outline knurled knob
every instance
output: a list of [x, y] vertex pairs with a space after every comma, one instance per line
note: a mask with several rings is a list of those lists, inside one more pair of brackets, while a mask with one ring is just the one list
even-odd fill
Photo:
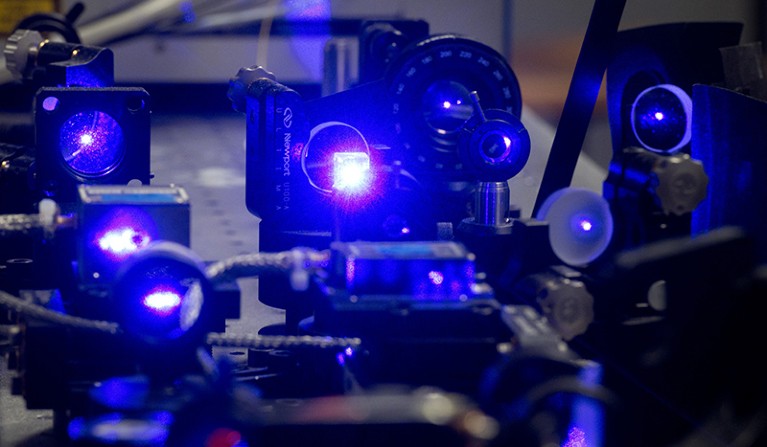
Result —
[[276, 79], [274, 74], [260, 66], [242, 67], [238, 72], [229, 82], [229, 88], [227, 94], [228, 98], [232, 101], [233, 107], [237, 112], [245, 112], [246, 106], [246, 98], [248, 93], [248, 89], [251, 84], [257, 80], [266, 78], [273, 81]]
[[40, 33], [36, 31], [24, 29], [20, 29], [15, 31], [12, 35], [8, 37], [3, 52], [5, 59], [6, 68], [18, 79], [24, 78], [29, 70], [31, 53], [38, 48], [44, 39]]
[[665, 213], [670, 214], [682, 215], [693, 211], [707, 195], [708, 177], [701, 162], [691, 158], [687, 153], [663, 158], [653, 166], [653, 171], [657, 177], [657, 184], [655, 192]]

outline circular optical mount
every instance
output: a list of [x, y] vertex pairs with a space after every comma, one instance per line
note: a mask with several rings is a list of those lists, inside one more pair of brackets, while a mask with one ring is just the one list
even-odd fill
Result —
[[606, 201], [602, 196], [590, 190], [580, 188], [571, 187], [558, 190], [547, 198], [541, 207], [536, 217], [540, 220], [546, 221], [549, 225], [549, 236], [552, 249], [556, 256], [565, 263], [572, 266], [583, 266], [598, 258], [607, 248], [612, 237], [613, 229], [613, 219]]
[[124, 157], [125, 153], [124, 135], [120, 124], [111, 116], [105, 112], [93, 110], [76, 113], [67, 119], [62, 125], [59, 132], [59, 152], [63, 163], [66, 167], [77, 175], [88, 178], [99, 177], [112, 171], [118, 166]]
[[486, 109], [498, 109], [519, 117], [521, 112], [521, 94], [516, 76], [504, 58], [493, 49], [476, 41], [454, 35], [447, 34], [433, 36], [410, 46], [390, 65], [385, 77], [389, 92], [395, 128], [405, 153], [404, 157], [414, 171], [435, 173], [451, 180], [466, 180], [465, 166], [458, 154], [458, 146], [464, 125], [474, 114], [470, 92], [477, 92]]
[[690, 142], [691, 136], [692, 108], [692, 100], [684, 90], [677, 86], [670, 84], [660, 84], [644, 90], [636, 97], [631, 110], [631, 122], [632, 130], [639, 143], [645, 148], [656, 153], [670, 154], [678, 151]]
[[113, 285], [113, 300], [118, 322], [126, 332], [141, 340], [150, 346], [172, 348], [185, 344], [192, 349], [201, 346], [208, 329], [208, 322], [211, 312], [212, 287], [204, 272], [203, 264], [190, 249], [182, 245], [165, 240], [152, 243], [126, 260], [118, 272]]
[[483, 111], [477, 106], [478, 112], [466, 125], [459, 141], [459, 156], [469, 172], [478, 180], [487, 181], [505, 181], [515, 176], [525, 167], [530, 155], [531, 142], [528, 131], [517, 117], [503, 110], [493, 109]]

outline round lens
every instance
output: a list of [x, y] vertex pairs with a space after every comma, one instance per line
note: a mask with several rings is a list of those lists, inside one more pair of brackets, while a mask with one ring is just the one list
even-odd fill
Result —
[[124, 154], [124, 145], [122, 129], [118, 122], [108, 114], [96, 111], [78, 113], [69, 118], [62, 126], [60, 130], [60, 153], [68, 167], [78, 174], [85, 176], [99, 176], [111, 171], [121, 160]]
[[439, 80], [432, 83], [426, 90], [422, 98], [422, 109], [426, 123], [440, 135], [445, 135], [459, 130], [473, 114], [473, 108], [470, 93], [464, 85], [452, 80]]
[[685, 91], [675, 85], [663, 84], [646, 89], [638, 95], [632, 107], [631, 118], [632, 127], [635, 135], [642, 146], [651, 151], [663, 153], [672, 153], [680, 149], [690, 141], [691, 135], [691, 125], [692, 101]]

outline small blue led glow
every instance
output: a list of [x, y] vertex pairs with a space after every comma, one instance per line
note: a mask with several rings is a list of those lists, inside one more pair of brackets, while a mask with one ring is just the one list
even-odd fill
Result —
[[600, 237], [599, 221], [600, 217], [598, 214], [590, 213], [591, 210], [584, 210], [584, 211], [576, 214], [571, 217], [571, 225], [573, 236], [585, 240], [589, 240], [592, 238], [596, 238]]
[[352, 357], [354, 352], [354, 351], [351, 347], [347, 347], [346, 349], [345, 347], [344, 354], [348, 357]]
[[181, 305], [182, 297], [174, 290], [159, 288], [151, 291], [143, 297], [142, 302], [144, 306], [154, 313], [160, 316], [168, 316]]
[[692, 106], [692, 100], [684, 90], [674, 85], [668, 84], [661, 84], [646, 89], [637, 96], [632, 106], [631, 113], [631, 125], [635, 136], [640, 144], [645, 148], [651, 151], [661, 153], [674, 153], [689, 143], [691, 138]]
[[338, 152], [333, 155], [333, 188], [338, 191], [353, 192], [359, 192], [363, 190], [368, 186], [370, 178], [370, 159], [367, 153], [361, 152]]
[[43, 109], [50, 112], [56, 110], [59, 104], [59, 99], [54, 96], [49, 96], [44, 99], [42, 103], [43, 107]]
[[97, 111], [76, 113], [61, 125], [59, 144], [60, 153], [66, 165], [76, 173], [85, 176], [97, 177], [106, 174], [115, 168], [121, 161], [124, 155], [124, 140], [121, 125], [108, 114]]
[[106, 230], [98, 239], [98, 246], [102, 252], [106, 253], [116, 258], [124, 258], [133, 253], [145, 247], [151, 242], [152, 238], [146, 231], [139, 228], [127, 227], [123, 227]]

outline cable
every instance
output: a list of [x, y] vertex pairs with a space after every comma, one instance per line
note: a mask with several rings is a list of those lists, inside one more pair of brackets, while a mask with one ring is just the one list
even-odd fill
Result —
[[245, 347], [255, 349], [281, 349], [296, 348], [343, 349], [349, 348], [354, 349], [358, 349], [361, 344], [360, 338], [338, 337], [314, 336], [266, 336], [250, 334], [243, 335], [216, 333], [208, 334], [207, 345], [222, 347]]
[[214, 283], [225, 282], [234, 279], [257, 276], [267, 273], [285, 273], [290, 275], [291, 283], [295, 290], [305, 290], [308, 285], [308, 279], [310, 275], [326, 264], [329, 259], [329, 251], [319, 251], [307, 248], [294, 248], [293, 250], [274, 253], [265, 253], [261, 252], [236, 256], [210, 265], [206, 270], [206, 276]]
[[41, 320], [45, 321], [49, 323], [72, 328], [100, 332], [115, 335], [120, 334], [122, 331], [117, 323], [97, 320], [92, 320], [60, 313], [49, 309], [37, 304], [25, 301], [0, 289], [0, 305], [30, 318]]

